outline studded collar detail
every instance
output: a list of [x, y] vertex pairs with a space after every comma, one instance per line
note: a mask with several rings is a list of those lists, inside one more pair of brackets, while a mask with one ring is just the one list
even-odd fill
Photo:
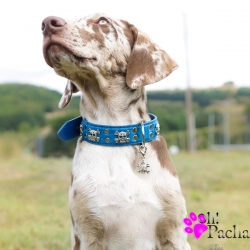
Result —
[[[79, 116], [78, 117], [66, 122], [60, 129], [57, 134], [61, 139], [65, 141], [70, 140], [78, 136], [81, 136], [83, 140], [93, 144], [105, 146], [122, 146], [137, 145], [142, 144], [142, 130], [141, 123], [119, 126], [102, 125], [91, 123]], [[151, 121], [145, 122], [143, 123], [144, 127], [144, 132], [145, 142], [148, 142], [154, 140], [160, 132], [160, 126], [156, 116], [152, 114], [149, 114]]]

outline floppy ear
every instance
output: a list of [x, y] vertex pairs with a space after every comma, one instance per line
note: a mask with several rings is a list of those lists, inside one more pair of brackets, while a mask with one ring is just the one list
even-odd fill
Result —
[[59, 102], [58, 107], [61, 109], [67, 106], [71, 99], [73, 93], [75, 93], [79, 91], [75, 85], [74, 83], [69, 80], [68, 80], [66, 85], [65, 90]]
[[130, 88], [135, 89], [139, 88], [143, 86], [157, 82], [165, 78], [176, 69], [179, 68], [177, 64], [169, 55], [150, 39], [147, 35], [140, 31], [134, 26], [130, 24], [130, 30], [133, 35], [135, 40], [133, 48], [130, 55], [128, 59], [126, 79], [126, 83]]

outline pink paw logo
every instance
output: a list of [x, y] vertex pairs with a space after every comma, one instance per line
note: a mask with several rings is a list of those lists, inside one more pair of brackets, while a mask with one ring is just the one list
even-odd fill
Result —
[[201, 223], [196, 223], [193, 228], [191, 227], [193, 223], [197, 221], [197, 217], [196, 213], [192, 212], [191, 212], [189, 216], [189, 218], [184, 218], [183, 222], [187, 227], [184, 229], [186, 233], [191, 234], [193, 233], [196, 238], [198, 239], [204, 232], [208, 230], [208, 226], [203, 224], [206, 222], [206, 218], [204, 214], [199, 214], [198, 217], [198, 222], [200, 222]]

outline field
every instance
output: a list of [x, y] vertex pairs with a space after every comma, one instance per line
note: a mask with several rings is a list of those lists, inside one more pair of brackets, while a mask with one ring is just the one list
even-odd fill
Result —
[[[70, 219], [67, 194], [70, 181], [70, 173], [71, 159], [64, 158], [58, 159], [51, 158], [41, 159], [28, 155], [7, 159], [0, 158], [0, 250], [59, 250], [70, 249]], [[205, 213], [210, 212], [217, 222], [218, 230], [233, 230], [233, 224], [240, 231], [248, 230], [250, 234], [250, 152], [210, 152], [204, 151], [190, 155], [185, 153], [172, 156], [179, 174], [183, 192], [186, 199], [188, 212]], [[213, 238], [208, 238], [208, 231], [197, 240], [191, 235], [187, 236], [193, 250], [209, 250], [210, 244], [217, 244], [225, 250], [250, 250], [250, 238], [220, 239], [217, 232], [212, 234]], [[216, 212], [220, 213], [217, 220]]]

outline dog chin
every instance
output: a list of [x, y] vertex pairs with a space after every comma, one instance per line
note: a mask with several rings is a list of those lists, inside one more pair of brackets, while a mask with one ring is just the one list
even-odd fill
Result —
[[68, 51], [63, 47], [57, 44], [53, 44], [48, 47], [46, 55], [48, 64], [53, 67], [57, 66], [57, 65], [62, 63], [65, 59], [70, 57]]
[[[95, 57], [90, 58], [77, 56], [70, 51], [64, 47], [58, 44], [53, 44], [48, 47], [46, 56], [47, 58], [47, 63], [53, 68], [54, 68], [57, 73], [60, 72], [64, 71], [71, 72], [70, 68], [72, 68], [72, 72], [80, 71], [83, 69], [92, 71], [93, 63], [96, 64], [97, 60]], [[62, 74], [58, 74], [61, 75], [62, 77]]]

